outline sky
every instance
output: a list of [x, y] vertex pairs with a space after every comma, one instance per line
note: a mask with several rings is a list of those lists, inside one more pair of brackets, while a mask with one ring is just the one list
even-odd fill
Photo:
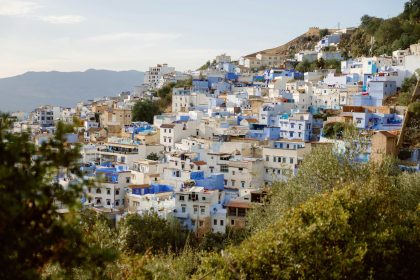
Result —
[[360, 23], [360, 18], [365, 14], [386, 18], [398, 15], [402, 10], [406, 0], [354, 0], [350, 1], [332, 0], [302, 0], [298, 1], [268, 0], [261, 1], [251, 0], [112, 0], [0, 0], [0, 78], [17, 75], [29, 71], [83, 71], [87, 69], [132, 70], [146, 71], [148, 67], [161, 63], [167, 63], [181, 71], [195, 69], [219, 54], [226, 53], [236, 59], [243, 55], [280, 45], [303, 33], [311, 26], [335, 28], [339, 23], [342, 28], [356, 26]]

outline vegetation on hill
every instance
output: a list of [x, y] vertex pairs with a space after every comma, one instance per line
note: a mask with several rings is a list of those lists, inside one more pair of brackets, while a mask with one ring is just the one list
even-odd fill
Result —
[[153, 124], [153, 119], [155, 115], [159, 115], [163, 113], [171, 110], [172, 98], [172, 92], [173, 88], [181, 87], [185, 87], [190, 88], [192, 85], [192, 79], [186, 79], [188, 80], [178, 81], [175, 83], [170, 83], [164, 86], [156, 91], [156, 96], [160, 98], [155, 101], [145, 100], [137, 101], [132, 110], [132, 121], [145, 121]]
[[[408, 48], [410, 44], [416, 44], [420, 39], [420, 0], [410, 0], [405, 4], [404, 11], [399, 15], [393, 18], [385, 19], [364, 15], [361, 19], [361, 24], [353, 34], [347, 36], [343, 36], [342, 40], [339, 45], [340, 49], [353, 57], [373, 55], [391, 54], [392, 51], [399, 49], [404, 49]], [[375, 39], [371, 50], [372, 36]]]
[[140, 121], [144, 122], [153, 123], [154, 115], [159, 115], [163, 112], [156, 101], [145, 100], [141, 100], [141, 101], [136, 102], [132, 110], [132, 121]]
[[416, 85], [417, 81], [417, 78], [414, 74], [411, 78], [407, 78], [403, 81], [401, 89], [398, 94], [396, 101], [396, 104], [391, 104], [393, 105], [408, 106], [411, 102], [412, 95]]
[[216, 64], [216, 60], [210, 61], [210, 60], [208, 61], [196, 70], [206, 70], [212, 66], [215, 66]]
[[[362, 174], [363, 180], [356, 184], [347, 179], [345, 183], [337, 184], [329, 191], [322, 193], [316, 193], [304, 202], [288, 209], [278, 219], [278, 215], [269, 217], [274, 221], [269, 226], [257, 232], [237, 247], [228, 248], [221, 254], [212, 254], [203, 259], [197, 274], [208, 279], [300, 279], [304, 278], [319, 279], [343, 278], [356, 279], [381, 278], [394, 279], [411, 279], [420, 272], [417, 261], [420, 256], [419, 243], [420, 239], [418, 210], [420, 175], [398, 174], [391, 163], [368, 167], [370, 174]], [[316, 187], [311, 184], [306, 186], [310, 188]]]
[[341, 65], [340, 61], [336, 60], [325, 60], [322, 58], [319, 59], [312, 62], [305, 60], [297, 64], [295, 68], [298, 71], [303, 73], [312, 71], [316, 70], [327, 69], [335, 69], [337, 73], [341, 73]]

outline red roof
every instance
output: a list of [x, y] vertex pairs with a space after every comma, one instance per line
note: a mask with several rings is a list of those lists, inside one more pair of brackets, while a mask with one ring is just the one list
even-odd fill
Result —
[[193, 163], [193, 164], [198, 165], [206, 165], [208, 164], [204, 161], [196, 161], [194, 162]]
[[226, 206], [228, 207], [241, 208], [251, 208], [252, 206], [250, 201], [240, 200], [232, 200], [228, 202]]

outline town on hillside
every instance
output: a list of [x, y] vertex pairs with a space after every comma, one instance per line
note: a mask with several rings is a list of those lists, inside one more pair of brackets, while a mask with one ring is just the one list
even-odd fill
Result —
[[[354, 140], [366, 143], [354, 160], [362, 164], [372, 161], [380, 161], [387, 155], [399, 156], [403, 170], [420, 171], [419, 133], [409, 133], [410, 125], [406, 118], [420, 118], [410, 112], [408, 104], [419, 98], [420, 91], [417, 82], [420, 64], [420, 43], [411, 45], [408, 49], [394, 50], [391, 57], [386, 55], [346, 58], [340, 48], [342, 38], [353, 32], [354, 28], [322, 30], [312, 27], [304, 35], [281, 47], [262, 51], [244, 56], [235, 61], [227, 54], [221, 54], [195, 71], [181, 72], [166, 64], [158, 64], [149, 68], [143, 83], [130, 92], [123, 92], [118, 95], [77, 103], [74, 107], [66, 108], [48, 105], [36, 108], [28, 115], [21, 112], [12, 113], [14, 133], [31, 130], [31, 138], [37, 146], [41, 145], [54, 135], [56, 122], [72, 124], [78, 131], [67, 134], [67, 142], [82, 144], [81, 168], [85, 177], [101, 179], [95, 187], [86, 187], [81, 198], [83, 205], [118, 221], [129, 213], [157, 213], [161, 218], [175, 217], [187, 228], [200, 236], [210, 232], [225, 233], [227, 228], [244, 228], [247, 210], [260, 203], [271, 183], [288, 180], [296, 175], [305, 156], [317, 145], [331, 145], [343, 152], [347, 129], [354, 129], [361, 137]], [[312, 48], [286, 52], [304, 36], [312, 38], [312, 43], [299, 46]], [[57, 180], [67, 188], [72, 179], [63, 175]]]

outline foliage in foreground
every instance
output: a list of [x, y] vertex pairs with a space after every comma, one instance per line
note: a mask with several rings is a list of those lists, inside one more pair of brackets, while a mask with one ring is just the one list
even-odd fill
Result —
[[395, 279], [411, 279], [420, 273], [418, 262], [420, 255], [420, 218], [419, 214], [420, 189], [420, 174], [406, 174], [396, 175], [394, 169], [386, 166], [372, 166], [369, 178], [359, 184], [349, 182], [332, 191], [318, 194], [306, 202], [289, 209], [278, 220], [271, 216], [275, 221], [264, 230], [259, 231], [237, 247], [231, 247], [222, 254], [214, 253], [203, 259], [197, 276], [209, 279], [288, 279], [292, 278], [333, 279], [345, 278], [354, 279], [380, 278]]
[[[57, 126], [57, 132], [53, 138], [38, 147], [33, 144], [28, 133], [14, 134], [9, 132], [10, 124], [6, 115], [0, 119], [0, 235], [0, 261], [3, 268], [11, 268], [0, 270], [0, 279], [37, 279], [46, 265], [54, 265], [61, 268], [62, 275], [68, 275], [74, 267], [89, 267], [91, 277], [100, 276], [100, 270], [109, 261], [114, 259], [115, 255], [89, 243], [84, 238], [83, 232], [78, 225], [79, 219], [76, 211], [81, 189], [81, 176], [78, 165], [79, 151], [77, 146], [71, 146], [66, 143], [66, 134], [74, 131], [71, 127], [60, 123]], [[60, 173], [74, 178], [68, 188], [63, 188], [56, 178]], [[66, 215], [60, 216], [57, 212], [56, 202], [62, 203], [68, 207], [70, 212]]]

